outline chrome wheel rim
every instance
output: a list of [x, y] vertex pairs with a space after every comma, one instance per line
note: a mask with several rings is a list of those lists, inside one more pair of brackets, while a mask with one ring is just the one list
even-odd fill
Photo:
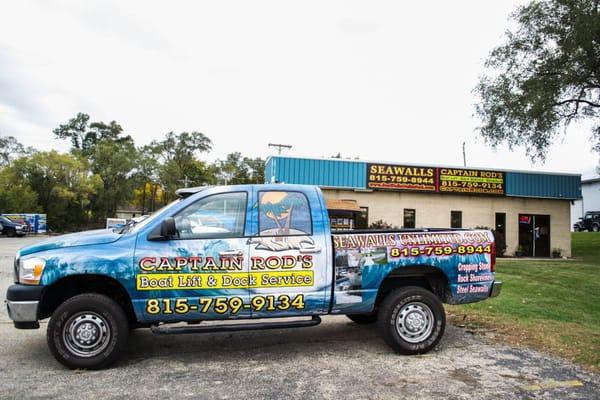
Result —
[[106, 349], [110, 341], [111, 335], [111, 329], [105, 318], [94, 312], [83, 312], [75, 315], [70, 318], [64, 326], [63, 331], [63, 340], [67, 348], [71, 353], [81, 357], [92, 357], [97, 355]]
[[430, 307], [422, 302], [412, 302], [404, 305], [398, 313], [396, 319], [396, 330], [402, 339], [410, 343], [418, 343], [427, 339], [432, 333], [434, 325], [434, 316]]

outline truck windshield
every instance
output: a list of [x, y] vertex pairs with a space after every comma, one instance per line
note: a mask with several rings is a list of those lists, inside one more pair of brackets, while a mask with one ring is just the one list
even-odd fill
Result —
[[[136, 232], [143, 228], [145, 226], [153, 221], [160, 215], [177, 204], [181, 201], [181, 199], [177, 199], [161, 208], [145, 219], [140, 222], [136, 224], [131, 228], [129, 230]], [[128, 231], [127, 230], [127, 229], [123, 231], [124, 232]]]

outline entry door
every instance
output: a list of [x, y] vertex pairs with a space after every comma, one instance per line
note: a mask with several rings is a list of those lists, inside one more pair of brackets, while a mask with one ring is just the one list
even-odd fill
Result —
[[521, 255], [529, 257], [550, 257], [550, 215], [545, 215], [519, 214], [519, 248]]
[[534, 257], [550, 257], [551, 253], [550, 242], [550, 215], [534, 215]]
[[173, 216], [179, 236], [170, 240], [150, 240], [145, 236], [138, 237], [134, 260], [136, 272], [136, 295], [135, 304], [139, 315], [144, 315], [147, 321], [183, 320], [188, 321], [245, 317], [251, 317], [248, 292], [248, 273], [249, 261], [247, 240], [244, 236], [249, 194], [245, 191], [214, 194], [201, 198]]
[[[272, 190], [257, 192], [258, 200], [253, 216], [258, 223], [257, 234], [249, 239], [250, 249], [250, 277], [253, 281], [250, 291], [253, 317], [264, 317], [318, 314], [324, 311], [326, 294], [329, 293], [329, 280], [327, 276], [328, 246], [324, 229], [326, 224], [323, 220], [321, 209], [317, 208], [320, 203], [316, 197], [310, 201], [306, 193], [293, 191]], [[311, 211], [310, 204], [317, 209]]]

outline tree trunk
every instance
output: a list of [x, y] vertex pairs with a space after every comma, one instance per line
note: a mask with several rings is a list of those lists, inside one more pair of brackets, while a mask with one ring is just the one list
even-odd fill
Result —
[[146, 186], [147, 182], [144, 182], [143, 187], [142, 200], [141, 215], [143, 215], [145, 214], [145, 210], [146, 192]]

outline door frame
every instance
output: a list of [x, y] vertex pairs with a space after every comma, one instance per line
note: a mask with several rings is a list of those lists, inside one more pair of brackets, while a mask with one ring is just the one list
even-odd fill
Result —
[[[532, 241], [531, 257], [535, 258], [542, 257], [550, 257], [552, 249], [551, 224], [551, 214], [541, 214], [523, 213], [519, 213], [518, 216], [519, 220], [523, 216], [532, 218], [531, 223], [531, 237]], [[535, 236], [536, 220], [537, 217], [548, 217], [548, 241], [549, 255], [539, 256], [536, 253], [536, 240]], [[521, 247], [521, 235], [519, 231], [518, 243]]]

